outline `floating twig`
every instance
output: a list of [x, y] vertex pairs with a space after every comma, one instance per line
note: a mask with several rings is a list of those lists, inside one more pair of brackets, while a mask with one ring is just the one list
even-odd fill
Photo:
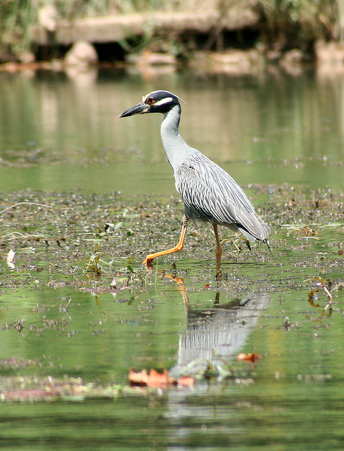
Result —
[[5, 208], [5, 209], [0, 212], [0, 215], [7, 211], [8, 210], [16, 207], [22, 205], [32, 205], [39, 206], [47, 208], [54, 208], [51, 206], [47, 205], [38, 203], [28, 202], [20, 202], [18, 203], [13, 205]]

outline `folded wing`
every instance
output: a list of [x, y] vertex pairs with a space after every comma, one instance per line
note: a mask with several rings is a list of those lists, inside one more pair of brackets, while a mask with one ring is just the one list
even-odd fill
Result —
[[221, 225], [231, 227], [235, 226], [251, 241], [267, 239], [270, 232], [269, 228], [257, 215], [252, 205], [241, 188], [229, 174], [209, 159], [199, 152], [193, 153], [175, 170], [176, 188], [183, 200], [186, 207], [196, 217], [216, 222]]

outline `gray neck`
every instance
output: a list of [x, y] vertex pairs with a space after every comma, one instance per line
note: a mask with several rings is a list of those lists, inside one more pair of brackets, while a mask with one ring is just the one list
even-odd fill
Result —
[[182, 138], [178, 132], [180, 119], [181, 109], [179, 105], [176, 105], [168, 112], [164, 114], [164, 119], [161, 125], [161, 137], [166, 156], [170, 164], [175, 171], [183, 161], [186, 156], [187, 152], [188, 146]]

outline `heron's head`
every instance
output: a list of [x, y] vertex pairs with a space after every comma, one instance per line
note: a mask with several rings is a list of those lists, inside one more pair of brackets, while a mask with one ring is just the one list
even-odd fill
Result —
[[136, 114], [155, 113], [161, 113], [165, 114], [169, 112], [173, 107], [178, 106], [180, 107], [179, 99], [176, 95], [172, 93], [167, 91], [160, 90], [158, 91], [154, 91], [143, 97], [142, 102], [129, 109], [122, 113], [119, 117], [126, 117], [131, 116]]

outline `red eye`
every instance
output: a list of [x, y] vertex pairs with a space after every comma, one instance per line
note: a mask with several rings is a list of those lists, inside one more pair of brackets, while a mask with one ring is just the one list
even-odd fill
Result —
[[150, 105], [151, 105], [155, 103], [155, 99], [151, 97], [147, 99], [147, 103]]

